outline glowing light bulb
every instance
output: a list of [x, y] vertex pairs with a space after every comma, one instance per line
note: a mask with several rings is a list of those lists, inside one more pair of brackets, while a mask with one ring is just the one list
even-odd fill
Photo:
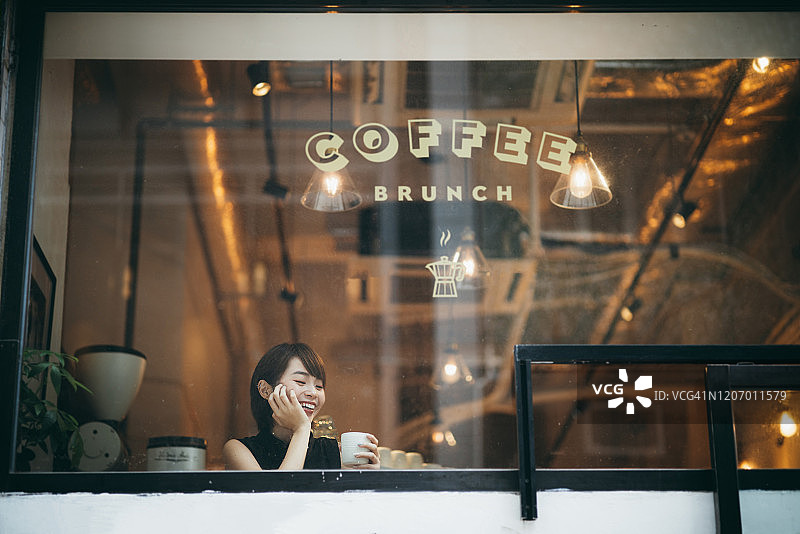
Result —
[[453, 342], [444, 352], [445, 360], [440, 371], [440, 380], [445, 384], [452, 385], [463, 379], [466, 383], [472, 383], [474, 378], [461, 353], [457, 344]]
[[642, 302], [639, 298], [635, 298], [627, 304], [622, 307], [620, 311], [620, 315], [623, 320], [627, 322], [631, 322], [634, 318], [636, 313], [641, 306]]
[[265, 96], [270, 92], [271, 88], [271, 84], [268, 82], [259, 82], [253, 86], [252, 93], [255, 96]]
[[443, 379], [448, 383], [453, 383], [458, 380], [458, 366], [454, 359], [450, 359], [443, 367]]
[[753, 469], [753, 465], [750, 462], [746, 461], [742, 461], [739, 466], [739, 469], [748, 470]]
[[620, 314], [621, 318], [625, 321], [627, 322], [631, 322], [633, 320], [634, 316], [633, 312], [631, 311], [629, 307], [626, 306], [621, 309]]
[[462, 234], [462, 241], [453, 256], [453, 262], [462, 264], [464, 271], [464, 277], [457, 282], [459, 288], [471, 288], [476, 289], [482, 287], [486, 284], [491, 273], [489, 265], [483, 253], [475, 240], [475, 233], [470, 228], [466, 228]]
[[339, 175], [334, 173], [326, 175], [324, 179], [324, 190], [328, 196], [333, 197], [339, 194], [341, 187], [341, 180]]
[[585, 198], [592, 193], [592, 183], [589, 175], [589, 171], [585, 160], [575, 161], [571, 170], [569, 188], [571, 194], [578, 198]]
[[754, 70], [759, 73], [765, 73], [770, 65], [770, 59], [767, 57], [760, 57], [755, 59], [754, 58], [752, 65]]
[[445, 438], [444, 433], [443, 431], [437, 430], [432, 433], [432, 440], [433, 442], [438, 444], [443, 442]]
[[780, 421], [780, 432], [782, 436], [787, 438], [795, 435], [798, 431], [798, 427], [795, 421], [788, 412], [784, 411], [781, 416]]
[[684, 216], [679, 213], [677, 213], [673, 215], [672, 222], [674, 226], [680, 229], [681, 229], [685, 228], [686, 224], [686, 220]]
[[471, 277], [475, 275], [476, 268], [474, 259], [468, 259], [463, 261], [462, 261], [465, 271], [465, 276]]
[[607, 181], [593, 159], [583, 138], [578, 136], [576, 143], [576, 148], [569, 160], [570, 167], [569, 172], [561, 174], [550, 196], [551, 202], [557, 206], [569, 209], [588, 209], [604, 205], [611, 201], [612, 195]]
[[305, 207], [316, 211], [331, 212], [345, 211], [357, 207], [361, 202], [361, 197], [345, 168], [337, 171], [323, 171], [316, 169], [301, 199], [301, 204]]

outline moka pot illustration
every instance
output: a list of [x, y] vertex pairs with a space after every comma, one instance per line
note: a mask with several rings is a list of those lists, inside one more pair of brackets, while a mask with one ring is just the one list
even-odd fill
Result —
[[458, 297], [456, 283], [462, 281], [465, 275], [465, 269], [463, 264], [450, 260], [448, 256], [441, 256], [439, 260], [434, 262], [428, 263], [425, 267], [435, 276], [435, 282], [432, 296], [435, 298], [453, 298]]

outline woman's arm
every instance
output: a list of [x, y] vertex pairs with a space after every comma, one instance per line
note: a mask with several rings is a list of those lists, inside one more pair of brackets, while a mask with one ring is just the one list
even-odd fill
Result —
[[226, 470], [261, 470], [261, 467], [249, 449], [240, 441], [236, 439], [232, 439], [227, 441], [223, 447], [222, 454]]
[[294, 432], [291, 439], [285, 456], [282, 462], [278, 468], [280, 470], [302, 470], [304, 466], [307, 452], [311, 428], [309, 423], [307, 429]]
[[290, 391], [288, 397], [285, 385], [279, 384], [268, 399], [273, 411], [273, 417], [277, 425], [290, 430], [292, 434], [286, 454], [278, 470], [302, 470], [305, 462], [311, 431], [311, 422], [301, 407], [294, 391]]

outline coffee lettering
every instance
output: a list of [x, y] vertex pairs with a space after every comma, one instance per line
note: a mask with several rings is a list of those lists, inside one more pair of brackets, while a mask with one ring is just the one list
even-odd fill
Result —
[[459, 157], [464, 158], [471, 158], [473, 148], [481, 148], [483, 144], [483, 139], [486, 134], [486, 127], [482, 122], [470, 120], [453, 120], [452, 147], [452, 152]]
[[570, 169], [569, 158], [572, 152], [574, 152], [577, 146], [574, 140], [567, 137], [545, 132], [542, 139], [537, 160], [538, 165], [542, 168], [564, 174], [568, 173]]
[[332, 132], [321, 132], [308, 139], [305, 148], [307, 158], [320, 170], [326, 172], [334, 172], [342, 169], [350, 162], [347, 158], [338, 152], [344, 141], [341, 137]]
[[359, 127], [353, 134], [353, 140], [355, 147], [362, 156], [369, 161], [379, 163], [385, 162], [393, 158], [397, 153], [399, 147], [399, 143], [396, 135], [385, 126], [378, 123], [368, 123]]
[[409, 147], [411, 154], [418, 158], [426, 158], [430, 157], [430, 146], [439, 146], [439, 139], [442, 129], [441, 124], [437, 121], [433, 119], [413, 119], [408, 121]]
[[498, 123], [496, 132], [494, 153], [495, 157], [501, 161], [526, 165], [528, 160], [527, 145], [531, 139], [532, 133], [526, 128], [508, 124]]

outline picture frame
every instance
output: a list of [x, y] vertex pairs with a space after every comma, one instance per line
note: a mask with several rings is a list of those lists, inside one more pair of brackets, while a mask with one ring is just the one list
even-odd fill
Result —
[[34, 236], [31, 259], [26, 328], [25, 347], [31, 349], [49, 350], [51, 341], [54, 305], [56, 282], [56, 277], [37, 239]]

